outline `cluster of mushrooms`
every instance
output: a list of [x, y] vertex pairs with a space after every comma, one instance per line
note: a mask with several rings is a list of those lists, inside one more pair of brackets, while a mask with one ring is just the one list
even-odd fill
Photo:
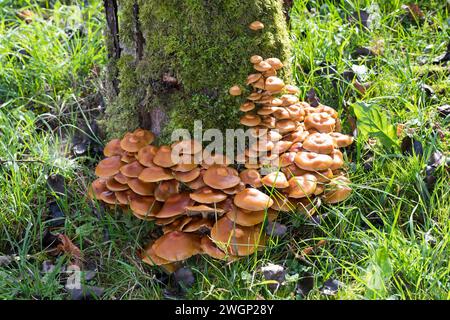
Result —
[[[128, 133], [121, 139], [111, 140], [104, 148], [105, 159], [98, 163], [95, 173], [98, 178], [92, 183], [89, 193], [91, 198], [100, 200], [110, 205], [128, 208], [138, 219], [151, 220], [162, 227], [163, 235], [145, 246], [140, 253], [143, 262], [164, 267], [169, 272], [175, 271], [183, 261], [194, 255], [205, 254], [216, 259], [232, 261], [264, 248], [267, 235], [262, 225], [276, 220], [279, 212], [303, 213], [310, 216], [314, 214], [318, 202], [335, 203], [346, 199], [351, 192], [350, 182], [341, 169], [344, 163], [341, 148], [353, 143], [353, 137], [339, 133], [340, 125], [337, 112], [333, 108], [322, 105], [314, 107], [298, 99], [299, 88], [285, 84], [277, 75], [277, 71], [284, 66], [278, 58], [265, 59], [256, 55], [249, 58], [256, 72], [249, 75], [246, 83], [254, 89], [240, 108], [244, 113], [239, 122], [249, 128], [250, 135], [257, 140], [234, 159], [228, 159], [225, 155], [208, 153], [197, 140], [181, 140], [170, 145], [152, 146], [155, 136], [150, 132], [141, 128]], [[229, 93], [235, 96], [243, 94], [241, 88], [237, 85], [230, 88]], [[262, 23], [253, 23], [257, 30], [261, 29]]]

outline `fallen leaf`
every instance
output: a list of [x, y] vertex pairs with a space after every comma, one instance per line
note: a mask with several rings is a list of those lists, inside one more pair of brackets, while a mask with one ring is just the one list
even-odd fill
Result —
[[57, 249], [60, 253], [64, 253], [70, 256], [73, 260], [75, 265], [82, 266], [82, 261], [83, 259], [81, 251], [65, 234], [58, 234], [58, 240], [61, 242], [57, 245]]
[[325, 295], [332, 296], [336, 295], [338, 291], [343, 285], [340, 281], [332, 279], [329, 279], [325, 281], [323, 285], [320, 289], [320, 292]]
[[308, 272], [306, 272], [302, 278], [298, 281], [296, 289], [297, 294], [299, 294], [304, 297], [308, 295], [309, 292], [313, 289], [314, 285], [314, 278], [312, 274]]
[[447, 117], [450, 115], [450, 106], [449, 104], [445, 104], [445, 105], [440, 106], [437, 108], [438, 114], [442, 117], [446, 118]]
[[97, 300], [103, 296], [104, 292], [104, 288], [95, 286], [83, 286], [82, 284], [82, 287], [78, 289], [65, 289], [70, 293], [72, 301], [73, 300]]
[[309, 104], [313, 107], [317, 107], [320, 103], [320, 99], [318, 98], [314, 89], [315, 88], [312, 88], [308, 91], [307, 96], [307, 100]]
[[408, 136], [406, 136], [402, 141], [401, 146], [401, 150], [403, 155], [408, 156], [417, 155], [415, 156], [421, 157], [423, 154], [423, 148], [421, 142], [416, 140], [415, 139]]
[[191, 269], [187, 267], [184, 267], [179, 269], [174, 273], [174, 277], [176, 281], [181, 287], [188, 288], [192, 287], [195, 282], [195, 278], [193, 273]]
[[269, 289], [273, 292], [275, 292], [285, 280], [286, 275], [286, 271], [282, 266], [270, 263], [268, 265], [261, 268], [261, 272], [262, 272], [265, 280], [268, 281], [276, 281], [276, 283], [269, 283], [268, 285]]
[[287, 226], [284, 225], [277, 222], [270, 221], [267, 223], [266, 230], [266, 234], [270, 236], [276, 237], [280, 237], [287, 233]]

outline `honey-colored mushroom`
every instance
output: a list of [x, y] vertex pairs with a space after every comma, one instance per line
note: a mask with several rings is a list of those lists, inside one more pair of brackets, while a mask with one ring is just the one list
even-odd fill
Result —
[[258, 21], [253, 21], [255, 22], [252, 22], [249, 26], [250, 29], [255, 31], [260, 30], [264, 28], [264, 24], [262, 22]]
[[96, 176], [103, 178], [106, 178], [114, 175], [118, 173], [123, 164], [121, 160], [121, 156], [113, 156], [108, 158], [107, 158], [100, 161], [96, 167], [95, 172]]
[[237, 185], [241, 181], [236, 170], [230, 167], [223, 165], [218, 165], [216, 164], [209, 167], [205, 172], [203, 176], [203, 181], [204, 179], [205, 184], [215, 189], [222, 189], [231, 188]]
[[334, 142], [331, 136], [325, 133], [316, 133], [309, 135], [303, 142], [303, 148], [309, 151], [317, 153], [326, 154], [331, 154], [334, 150]]
[[207, 187], [203, 187], [190, 194], [190, 198], [197, 202], [205, 204], [209, 204], [221, 202], [227, 198], [227, 195], [217, 190]]
[[236, 194], [234, 198], [234, 204], [238, 207], [246, 210], [255, 211], [260, 211], [272, 206], [273, 200], [268, 196], [257, 189], [253, 188], [247, 188], [242, 191]]
[[319, 154], [312, 152], [306, 152], [302, 151], [298, 152], [295, 158], [295, 163], [299, 168], [310, 171], [320, 171], [329, 169], [333, 163], [333, 159], [329, 155]]
[[194, 255], [201, 253], [200, 242], [200, 236], [192, 233], [187, 233], [179, 231], [173, 231], [166, 234], [156, 240], [153, 245], [153, 249], [156, 255], [168, 261], [172, 262], [185, 260]]
[[313, 194], [316, 189], [317, 185], [317, 180], [315, 176], [310, 174], [304, 174], [306, 175], [298, 176], [294, 177], [289, 180], [289, 194], [288, 194], [290, 198], [301, 198], [309, 196]]

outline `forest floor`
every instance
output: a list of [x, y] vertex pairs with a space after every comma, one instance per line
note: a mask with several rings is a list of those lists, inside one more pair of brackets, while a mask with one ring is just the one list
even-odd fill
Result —
[[[449, 7], [446, 1], [420, 1], [420, 7], [397, 1], [366, 1], [296, 0], [290, 15], [291, 36], [294, 49], [293, 66], [295, 81], [302, 91], [301, 99], [318, 100], [339, 110], [345, 133], [357, 132], [356, 144], [346, 152], [346, 162], [354, 193], [349, 199], [337, 205], [319, 207], [320, 219], [313, 221], [298, 215], [284, 216], [281, 221], [289, 227], [285, 236], [270, 240], [265, 251], [228, 265], [199, 255], [186, 262], [195, 277], [194, 286], [180, 290], [175, 280], [159, 270], [141, 263], [136, 254], [153, 225], [116, 210], [106, 210], [86, 199], [87, 186], [94, 179], [93, 168], [101, 157], [102, 140], [98, 136], [95, 120], [104, 108], [101, 77], [106, 58], [102, 31], [104, 27], [102, 1], [70, 2], [41, 1], [30, 5], [28, 1], [2, 0], [0, 8], [0, 299], [77, 299], [77, 293], [64, 287], [75, 257], [83, 260], [82, 287], [94, 290], [101, 299], [154, 299], [183, 297], [189, 299], [450, 299], [450, 176], [444, 155], [449, 153], [450, 94]], [[285, 270], [284, 283], [273, 293], [260, 268], [270, 263], [281, 265]]]

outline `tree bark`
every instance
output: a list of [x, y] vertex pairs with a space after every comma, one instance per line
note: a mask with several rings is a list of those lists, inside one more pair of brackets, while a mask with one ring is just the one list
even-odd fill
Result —
[[[239, 107], [249, 92], [245, 85], [246, 76], [254, 71], [248, 58], [255, 54], [267, 57], [277, 57], [286, 63], [290, 52], [286, 22], [283, 11], [283, 3], [278, 0], [113, 0], [104, 0], [107, 25], [107, 46], [109, 54], [106, 82], [106, 100], [107, 106], [101, 125], [109, 139], [141, 126], [154, 131], [160, 138], [161, 143], [167, 141], [173, 129], [182, 128], [193, 130], [194, 120], [201, 120], [203, 129], [216, 128], [221, 130], [239, 127]], [[244, 91], [241, 97], [233, 97], [228, 94], [228, 89], [238, 83]], [[249, 29], [247, 25], [256, 20], [263, 21], [265, 28], [256, 32]], [[290, 77], [289, 67], [284, 70], [283, 78]]]

